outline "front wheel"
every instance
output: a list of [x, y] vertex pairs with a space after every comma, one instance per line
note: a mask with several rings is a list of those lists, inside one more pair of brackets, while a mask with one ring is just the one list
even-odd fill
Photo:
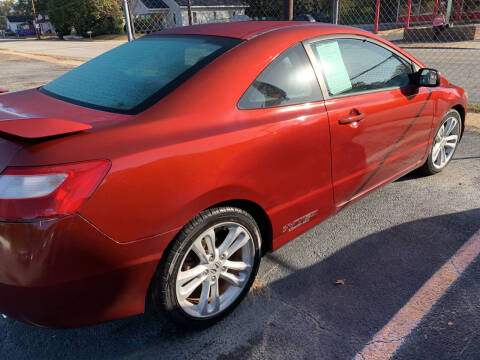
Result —
[[151, 305], [158, 313], [167, 315], [176, 323], [186, 327], [199, 328], [209, 326], [226, 316], [246, 295], [255, 279], [260, 261], [260, 245], [261, 241], [259, 228], [252, 216], [243, 210], [232, 207], [219, 207], [203, 211], [181, 230], [160, 263], [151, 285], [150, 294]]
[[430, 152], [426, 162], [422, 167], [421, 170], [428, 175], [435, 174], [443, 170], [451, 160], [454, 154], [460, 139], [461, 129], [461, 116], [456, 110], [452, 109], [446, 113], [436, 132]]

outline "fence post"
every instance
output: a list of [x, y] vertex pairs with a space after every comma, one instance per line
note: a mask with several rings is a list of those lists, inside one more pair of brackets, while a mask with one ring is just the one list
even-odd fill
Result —
[[334, 0], [333, 7], [333, 18], [332, 20], [333, 24], [338, 24], [339, 12], [339, 4], [340, 0]]
[[283, 3], [284, 16], [284, 20], [292, 20], [293, 18], [293, 0], [284, 0]]
[[436, 16], [438, 11], [439, 0], [434, 0], [434, 5], [433, 9], [432, 22], [435, 21]]
[[405, 23], [405, 29], [409, 29], [410, 25], [410, 20], [412, 4], [412, 0], [408, 0], [407, 5], [407, 11]]
[[130, 10], [128, 6], [127, 0], [122, 0], [123, 9], [124, 11], [125, 23], [128, 40], [129, 42], [134, 40], [132, 31], [130, 14]]
[[191, 5], [191, 1], [189, 0], [187, 0], [187, 5], [188, 17], [189, 25], [192, 25], [192, 16]]
[[379, 24], [380, 6], [380, 0], [376, 0], [375, 16], [374, 23], [374, 33], [377, 34], [378, 32]]
[[447, 7], [445, 16], [446, 20], [446, 24], [450, 24], [450, 20], [452, 7], [452, 0], [447, 0]]
[[399, 21], [400, 11], [400, 0], [398, 0], [397, 8], [396, 17], [396, 23], [400, 22]]
[[462, 6], [463, 1], [461, 0], [457, 0], [456, 6], [455, 21], [461, 20], [460, 19], [460, 14]]

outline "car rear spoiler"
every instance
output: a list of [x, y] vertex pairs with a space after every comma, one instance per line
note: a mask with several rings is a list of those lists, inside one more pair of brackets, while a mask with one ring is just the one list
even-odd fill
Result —
[[5, 120], [0, 120], [0, 133], [4, 133], [26, 139], [39, 139], [49, 137], [74, 133], [75, 133], [93, 128], [90, 125], [77, 122], [54, 118], [17, 118], [19, 119]]

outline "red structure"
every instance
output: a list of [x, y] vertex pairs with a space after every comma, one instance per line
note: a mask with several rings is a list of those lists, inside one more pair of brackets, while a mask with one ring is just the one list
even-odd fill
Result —
[[457, 0], [455, 14], [455, 18], [454, 16], [455, 21], [458, 21], [460, 18], [460, 13], [462, 9], [463, 5], [463, 1], [461, 0]]
[[405, 23], [405, 28], [408, 29], [410, 25], [411, 10], [412, 6], [412, 0], [408, 0], [407, 11]]
[[433, 22], [437, 14], [438, 10], [438, 6], [439, 0], [435, 0], [434, 3], [434, 7], [432, 17], [432, 22]]
[[[412, 5], [410, 0], [408, 2], [406, 15], [403, 15], [398, 18], [398, 22], [405, 23], [405, 28], [409, 29], [410, 23], [417, 23], [419, 22], [424, 23], [429, 22], [434, 20], [439, 10], [439, 0], [435, 0], [433, 5], [433, 9], [432, 13], [426, 13], [415, 15], [411, 15]], [[458, 0], [454, 4], [455, 9], [452, 13], [453, 19], [455, 21], [467, 21], [480, 20], [480, 11], [468, 11], [468, 8], [464, 1]]]
[[375, 34], [378, 33], [379, 22], [380, 8], [380, 0], [376, 0], [375, 18], [374, 23], [374, 32]]

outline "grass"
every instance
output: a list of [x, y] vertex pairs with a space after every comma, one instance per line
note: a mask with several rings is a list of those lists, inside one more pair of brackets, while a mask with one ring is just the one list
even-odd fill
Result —
[[271, 296], [271, 293], [268, 281], [267, 282], [268, 275], [278, 272], [279, 268], [278, 264], [276, 265], [275, 265], [266, 272], [263, 276], [257, 275], [253, 284], [250, 290], [249, 295], [254, 297], [258, 296], [262, 296], [269, 300], [270, 300]]
[[[127, 41], [128, 39], [127, 35], [125, 34], [112, 34], [108, 35], [100, 35], [92, 38], [93, 41], [105, 41], [118, 40]], [[139, 38], [145, 35], [145, 34], [136, 33], [134, 37]], [[85, 40], [89, 40], [88, 36], [87, 38], [86, 36]]]
[[468, 105], [468, 112], [476, 113], [480, 113], [480, 104], [475, 104], [471, 103], [469, 104]]
[[[105, 41], [118, 40], [122, 40], [127, 41], [128, 39], [126, 34], [111, 34], [107, 35], [101, 35], [93, 37], [92, 36], [92, 40], [97, 41]], [[89, 40], [89, 38], [85, 36], [85, 40]]]

